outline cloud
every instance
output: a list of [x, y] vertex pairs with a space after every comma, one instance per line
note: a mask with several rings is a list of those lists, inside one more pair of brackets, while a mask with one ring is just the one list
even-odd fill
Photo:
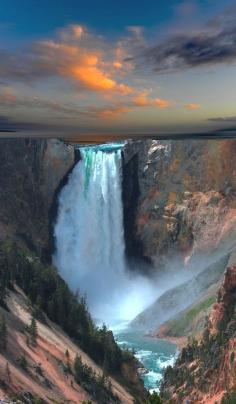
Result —
[[131, 26], [133, 25], [129, 26], [128, 25], [127, 30], [130, 32], [136, 37], [139, 38], [143, 38], [144, 27], [136, 25], [137, 26]]
[[235, 123], [236, 121], [236, 114], [235, 116], [223, 117], [217, 117], [209, 118], [208, 121], [219, 122], [225, 123], [226, 122], [231, 122]]
[[105, 63], [103, 59], [104, 56], [102, 50], [91, 49], [79, 44], [76, 45], [67, 43], [56, 42], [52, 40], [51, 41], [41, 42], [39, 46], [40, 53], [47, 57], [47, 60], [54, 61], [55, 71], [58, 75], [68, 77], [79, 83], [84, 89], [96, 92], [115, 92], [124, 95], [131, 93], [134, 89], [123, 83], [118, 83], [114, 77], [112, 77], [110, 73], [105, 71]]
[[[23, 121], [23, 120], [19, 121], [11, 117], [2, 115], [0, 117], [0, 132], [7, 132], [36, 131], [41, 130], [45, 132], [49, 130], [59, 130], [58, 125], [49, 125], [44, 123], [38, 122]], [[14, 137], [16, 136], [14, 132]], [[19, 133], [17, 133], [18, 137]]]
[[186, 105], [185, 103], [184, 108], [191, 110], [195, 110], [200, 108], [200, 104], [190, 103], [187, 104]]
[[[206, 66], [224, 63], [231, 63], [236, 61], [236, 26], [235, 19], [230, 19], [226, 13], [218, 22], [218, 24], [212, 22], [201, 31], [196, 33], [176, 34], [154, 46], [150, 46], [143, 51], [143, 57], [145, 61], [149, 63], [155, 72], [160, 73], [172, 72], [187, 68], [192, 68], [202, 66]], [[235, 17], [235, 10], [233, 10], [234, 16]]]
[[70, 117], [73, 119], [83, 117], [94, 119], [100, 118], [107, 119], [114, 119], [118, 117], [123, 114], [130, 112], [132, 109], [131, 105], [123, 105], [115, 104], [96, 107], [92, 105], [83, 106], [79, 106], [74, 103], [64, 103], [52, 100], [44, 99], [37, 97], [25, 97], [20, 96], [10, 87], [3, 87], [0, 91], [0, 107], [10, 107], [11, 111], [19, 109], [37, 109], [44, 109], [50, 112], [56, 113], [61, 117]]
[[[104, 93], [116, 93], [122, 95], [127, 95], [134, 91], [128, 84], [118, 81], [114, 74], [114, 69], [122, 69], [125, 64], [120, 60], [116, 58], [117, 54], [117, 50], [111, 49], [106, 54], [105, 49], [106, 45], [102, 41], [86, 31], [84, 28], [78, 25], [72, 25], [60, 31], [55, 38], [35, 43], [33, 47], [14, 54], [4, 51], [0, 51], [0, 56], [1, 60], [0, 67], [0, 78], [7, 79], [23, 82], [27, 82], [52, 76], [68, 78], [72, 80], [77, 86], [89, 91]], [[108, 53], [112, 60], [106, 58]]]
[[150, 105], [150, 100], [148, 98], [148, 94], [150, 93], [145, 91], [140, 93], [132, 99], [134, 100], [133, 101], [134, 105], [138, 106], [139, 107], [144, 107]]
[[55, 75], [55, 66], [53, 66], [53, 63], [46, 59], [44, 55], [38, 54], [34, 52], [36, 51], [28, 50], [24, 53], [19, 51], [14, 54], [4, 50], [0, 50], [0, 76], [1, 80], [8, 80], [26, 83], [29, 83], [33, 80], [37, 79], [41, 79]]
[[159, 98], [157, 98], [153, 99], [149, 98], [149, 92], [147, 91], [143, 91], [133, 98], [133, 102], [135, 106], [139, 107], [143, 107], [154, 106], [163, 109], [167, 108], [171, 106], [171, 102], [170, 101]]
[[15, 130], [16, 129], [13, 123], [9, 118], [9, 117], [1, 115], [0, 116], [0, 132], [9, 131]]
[[77, 115], [84, 112], [82, 108], [81, 109], [73, 103], [67, 103], [67, 104], [56, 101], [44, 99], [37, 97], [30, 97], [18, 95], [16, 91], [10, 87], [3, 87], [0, 91], [0, 107], [9, 107], [12, 109], [24, 108], [29, 109], [44, 109], [61, 114]]
[[131, 112], [132, 110], [132, 108], [123, 106], [116, 106], [107, 108], [97, 110], [98, 117], [104, 119], [114, 119], [125, 113]]
[[162, 109], [169, 108], [171, 105], [171, 103], [167, 100], [162, 99], [158, 98], [157, 98], [153, 100], [153, 105], [157, 106], [157, 107]]

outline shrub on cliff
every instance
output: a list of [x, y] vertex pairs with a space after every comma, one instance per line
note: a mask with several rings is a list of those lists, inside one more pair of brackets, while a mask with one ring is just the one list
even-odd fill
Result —
[[230, 392], [225, 394], [221, 402], [221, 404], [235, 404], [236, 402], [236, 389], [234, 389], [234, 390]]
[[7, 328], [5, 318], [3, 314], [0, 317], [0, 350], [5, 350], [7, 347]]
[[114, 395], [112, 391], [111, 385], [108, 379], [104, 375], [98, 375], [87, 365], [82, 363], [81, 358], [77, 355], [74, 362], [74, 366], [75, 378], [76, 382], [82, 386], [97, 402], [102, 403], [108, 403], [112, 404], [119, 403], [120, 401], [117, 396]]
[[163, 402], [158, 393], [157, 392], [153, 392], [150, 396], [148, 400], [147, 399], [146, 404], [163, 404]]

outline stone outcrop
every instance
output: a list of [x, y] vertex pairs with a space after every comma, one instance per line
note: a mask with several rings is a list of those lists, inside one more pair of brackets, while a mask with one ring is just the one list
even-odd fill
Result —
[[219, 328], [223, 328], [233, 315], [233, 311], [236, 303], [236, 266], [231, 266], [233, 267], [228, 267], [225, 273], [224, 280], [219, 290], [218, 295], [217, 301], [214, 305], [212, 310], [209, 316], [208, 323], [208, 329], [211, 336], [217, 335]]
[[[181, 263], [190, 261], [197, 255], [211, 254], [218, 249], [232, 249], [236, 234], [236, 169], [235, 162], [236, 140], [176, 141], [148, 141], [129, 142], [125, 145], [124, 154], [125, 171], [127, 175], [132, 172], [132, 164], [136, 159], [138, 192], [135, 194], [130, 192], [130, 188], [126, 192], [126, 199], [136, 206], [136, 216], [133, 222], [134, 230], [132, 238], [142, 244], [142, 252], [145, 257], [152, 260], [155, 266], [159, 267], [170, 259], [179, 257]], [[127, 234], [130, 227], [131, 223], [127, 220], [125, 224]]]
[[7, 140], [1, 139], [0, 145], [0, 239], [9, 238], [19, 240], [25, 244], [42, 258], [49, 261], [51, 253], [51, 240], [50, 223], [54, 215], [53, 211], [55, 195], [63, 182], [63, 178], [66, 176], [73, 166], [75, 159], [74, 147], [68, 146], [64, 143], [58, 140], [12, 139]]

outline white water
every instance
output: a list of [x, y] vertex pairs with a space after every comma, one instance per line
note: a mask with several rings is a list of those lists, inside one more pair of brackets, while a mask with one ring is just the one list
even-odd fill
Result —
[[150, 391], [159, 391], [164, 370], [168, 365], [173, 365], [176, 359], [177, 355], [176, 350], [176, 346], [172, 344], [167, 341], [160, 340], [155, 338], [151, 338], [147, 336], [144, 336], [138, 331], [124, 329], [114, 331], [115, 337], [118, 343], [122, 348], [126, 348], [131, 349], [135, 351], [135, 355], [142, 363], [146, 369], [146, 373], [142, 374], [142, 378], [144, 382], [145, 387]]
[[97, 320], [104, 321], [111, 326], [118, 322], [130, 320], [134, 317], [153, 301], [153, 287], [148, 279], [137, 274], [132, 278], [126, 267], [124, 252], [123, 215], [121, 181], [121, 151], [117, 149], [108, 152], [102, 148], [89, 147], [81, 150], [82, 159], [75, 167], [66, 186], [62, 190], [59, 200], [58, 220], [55, 229], [55, 234], [57, 251], [54, 257], [54, 262], [62, 276], [73, 291], [79, 290], [80, 294], [86, 295], [90, 311]]

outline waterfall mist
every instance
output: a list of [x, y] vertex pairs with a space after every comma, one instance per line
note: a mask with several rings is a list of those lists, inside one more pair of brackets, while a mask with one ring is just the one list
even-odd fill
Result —
[[117, 148], [112, 149], [110, 145], [108, 150], [104, 147], [88, 147], [80, 149], [82, 158], [75, 167], [66, 186], [62, 189], [59, 199], [58, 219], [55, 227], [56, 251], [54, 258], [54, 262], [63, 278], [74, 292], [78, 290], [82, 295], [86, 295], [89, 308], [95, 318], [99, 321], [104, 321], [111, 325], [118, 321], [127, 321], [133, 318], [154, 300], [154, 287], [149, 279], [141, 275], [133, 274], [127, 270], [124, 253], [123, 214], [121, 182], [121, 151]]

